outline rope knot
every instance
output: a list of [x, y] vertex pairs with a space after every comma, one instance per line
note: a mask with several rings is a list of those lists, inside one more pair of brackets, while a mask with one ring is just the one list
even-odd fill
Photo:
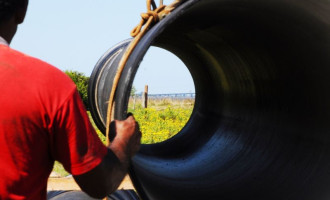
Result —
[[141, 16], [143, 21], [144, 21], [143, 25], [147, 22], [150, 17], [153, 17], [153, 22], [156, 23], [159, 21], [158, 13], [154, 11], [147, 11], [147, 13], [142, 13]]
[[159, 7], [153, 10], [152, 11], [149, 7], [147, 12], [141, 14], [141, 18], [142, 18], [139, 24], [131, 31], [130, 35], [133, 37], [134, 37], [139, 34], [143, 26], [144, 25], [146, 24], [148, 20], [152, 20], [153, 23], [157, 23], [159, 21], [164, 18], [164, 14], [162, 12], [165, 10], [166, 6], [164, 5], [160, 5]]

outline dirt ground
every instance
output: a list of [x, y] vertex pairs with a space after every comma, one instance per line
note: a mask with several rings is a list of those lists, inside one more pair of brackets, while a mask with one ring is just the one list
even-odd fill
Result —
[[[54, 190], [80, 190], [79, 186], [77, 185], [72, 177], [73, 176], [67, 177], [57, 177], [55, 174], [48, 179], [47, 191]], [[118, 189], [134, 189], [134, 188], [131, 181], [129, 176], [127, 175], [123, 180]]]

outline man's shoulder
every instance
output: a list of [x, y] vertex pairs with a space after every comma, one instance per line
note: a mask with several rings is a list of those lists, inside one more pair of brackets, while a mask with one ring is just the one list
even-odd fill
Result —
[[19, 62], [22, 60], [26, 61], [37, 62], [44, 64], [49, 64], [39, 59], [26, 54], [20, 51], [14, 49], [8, 46], [4, 45], [0, 45], [0, 56], [3, 57], [7, 58], [6, 61]]
[[65, 82], [66, 85], [69, 86], [73, 83], [69, 77], [63, 72], [57, 68], [50, 64], [37, 58], [28, 55], [4, 45], [0, 45], [0, 54], [1, 64], [3, 64], [14, 67], [18, 72], [21, 72], [24, 76], [29, 77], [32, 82], [32, 77], [36, 77], [36, 80], [40, 81], [44, 80], [51, 84], [53, 81], [55, 84], [59, 84], [55, 82]]
[[32, 56], [26, 54], [17, 50], [11, 48], [7, 46], [1, 45], [0, 46], [0, 58], [1, 56], [3, 61], [4, 61], [12, 64], [19, 67], [23, 65], [23, 67], [45, 68], [45, 70], [49, 70], [60, 71], [52, 65], [46, 62]]
[[63, 72], [57, 68], [50, 64], [39, 59], [2, 45], [0, 45], [0, 73], [6, 74], [9, 77], [15, 78], [22, 84], [27, 84], [31, 90], [38, 91], [42, 94], [44, 94], [47, 96], [63, 96], [63, 98], [69, 93], [71, 93], [76, 87], [72, 80]]

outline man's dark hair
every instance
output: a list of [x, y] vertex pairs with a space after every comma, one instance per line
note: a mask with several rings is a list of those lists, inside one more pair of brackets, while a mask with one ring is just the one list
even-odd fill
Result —
[[23, 9], [27, 6], [28, 0], [0, 0], [0, 23], [5, 21], [11, 18], [15, 12], [19, 9]]

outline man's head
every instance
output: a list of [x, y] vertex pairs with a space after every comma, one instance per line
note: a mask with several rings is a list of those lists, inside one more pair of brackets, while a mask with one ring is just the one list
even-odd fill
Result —
[[[0, 23], [1, 23], [8, 20], [14, 16], [15, 15], [17, 15], [17, 12], [25, 13], [28, 2], [28, 0], [0, 0]], [[24, 16], [21, 16], [21, 19], [18, 20], [22, 20], [17, 23], [22, 23], [23, 19], [24, 21]]]
[[24, 20], [28, 2], [28, 0], [0, 0], [0, 36], [1, 36], [6, 39], [9, 44], [16, 31], [18, 23], [19, 24], [23, 22]]

